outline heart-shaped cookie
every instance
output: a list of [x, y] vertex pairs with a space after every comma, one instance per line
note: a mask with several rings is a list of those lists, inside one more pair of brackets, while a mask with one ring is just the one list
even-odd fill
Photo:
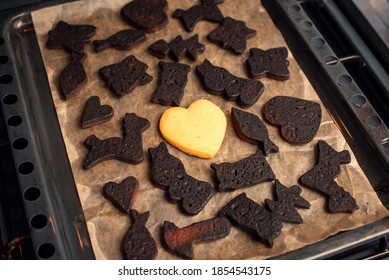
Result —
[[84, 128], [88, 128], [94, 125], [102, 123], [110, 120], [113, 116], [114, 112], [112, 107], [108, 105], [101, 105], [100, 98], [97, 96], [91, 96], [87, 101], [85, 105], [83, 114], [81, 120], [81, 127]]
[[169, 108], [162, 114], [159, 125], [162, 136], [171, 144], [185, 153], [202, 158], [212, 158], [219, 150], [222, 144], [226, 130], [227, 122], [224, 112], [217, 106], [209, 100], [201, 99], [194, 102], [187, 108], [177, 107]]
[[280, 126], [281, 136], [287, 141], [291, 143], [301, 144], [310, 142], [314, 137], [319, 129], [322, 115], [319, 103], [297, 98], [285, 96], [276, 96], [268, 101], [265, 105], [263, 111], [265, 119], [269, 121], [271, 124]]

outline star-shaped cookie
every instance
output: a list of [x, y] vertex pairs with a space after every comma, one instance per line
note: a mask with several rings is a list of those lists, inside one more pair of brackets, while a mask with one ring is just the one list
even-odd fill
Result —
[[215, 29], [208, 34], [207, 38], [212, 42], [219, 45], [221, 48], [228, 49], [237, 54], [241, 54], [245, 51], [247, 43], [247, 39], [255, 35], [256, 31], [247, 27], [245, 22], [226, 17], [220, 26]]

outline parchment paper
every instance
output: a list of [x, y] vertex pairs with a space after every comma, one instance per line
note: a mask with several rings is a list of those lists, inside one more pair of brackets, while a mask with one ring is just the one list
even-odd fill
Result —
[[[160, 72], [157, 65], [160, 60], [148, 53], [147, 47], [160, 38], [169, 42], [179, 34], [185, 39], [197, 33], [207, 50], [199, 56], [197, 63], [185, 59], [180, 62], [191, 65], [191, 70], [181, 106], [186, 107], [195, 100], [205, 97], [220, 106], [227, 116], [228, 124], [225, 138], [219, 153], [212, 159], [206, 160], [189, 156], [169, 145], [169, 152], [182, 160], [188, 174], [215, 185], [214, 173], [210, 167], [211, 163], [231, 162], [253, 154], [257, 146], [241, 141], [235, 134], [230, 117], [230, 109], [237, 104], [207, 93], [203, 90], [195, 73], [195, 67], [207, 58], [215, 65], [227, 68], [231, 73], [243, 77], [247, 77], [244, 65], [250, 47], [265, 49], [287, 45], [258, 0], [237, 1], [227, 0], [218, 6], [224, 15], [245, 21], [248, 27], [257, 30], [257, 35], [248, 40], [248, 47], [243, 55], [237, 56], [209, 42], [205, 36], [219, 24], [204, 21], [197, 24], [193, 32], [186, 32], [179, 21], [170, 17], [176, 8], [187, 9], [200, 1], [170, 0], [168, 9], [169, 23], [163, 30], [147, 35], [147, 41], [130, 52], [109, 49], [99, 53], [94, 52], [92, 44], [86, 45], [87, 59], [84, 65], [88, 76], [88, 84], [77, 96], [67, 101], [61, 98], [57, 85], [58, 76], [71, 57], [63, 50], [50, 50], [45, 47], [48, 32], [61, 20], [74, 24], [93, 24], [98, 28], [93, 39], [101, 39], [129, 27], [120, 17], [120, 10], [129, 0], [118, 0], [112, 1], [95, 0], [69, 3], [32, 12], [33, 21], [46, 69], [61, 128], [94, 250], [97, 259], [122, 259], [121, 242], [131, 223], [129, 217], [116, 209], [102, 194], [102, 186], [109, 181], [120, 182], [128, 176], [134, 176], [140, 181], [140, 191], [133, 207], [141, 212], [151, 211], [147, 226], [160, 247], [157, 259], [173, 259], [177, 258], [162, 247], [160, 235], [164, 220], [173, 221], [180, 228], [198, 221], [214, 217], [227, 202], [243, 191], [252, 199], [262, 204], [266, 198], [274, 199], [272, 193], [273, 183], [264, 183], [229, 193], [215, 193], [203, 211], [195, 216], [186, 216], [179, 210], [178, 205], [168, 201], [163, 190], [159, 189], [151, 182], [147, 149], [158, 145], [162, 139], [158, 129], [158, 122], [161, 115], [168, 107], [152, 103], [151, 99], [159, 82]], [[356, 198], [359, 209], [352, 214], [331, 214], [326, 212], [324, 197], [303, 187], [302, 196], [313, 205], [307, 210], [298, 209], [304, 220], [303, 225], [285, 224], [281, 234], [276, 240], [273, 248], [268, 248], [234, 226], [228, 237], [212, 242], [195, 244], [194, 249], [195, 259], [261, 259], [279, 255], [322, 240], [341, 231], [350, 230], [386, 217], [389, 213], [382, 205], [357, 162], [344, 138], [322, 105], [323, 115], [321, 125], [316, 137], [312, 142], [304, 145], [291, 145], [281, 139], [276, 127], [267, 125], [271, 139], [279, 146], [280, 152], [266, 157], [278, 179], [288, 187], [298, 183], [298, 178], [316, 164], [315, 149], [318, 140], [323, 139], [338, 151], [348, 149], [352, 155], [352, 164], [342, 165], [342, 172], [336, 181]], [[84, 144], [85, 138], [94, 133], [101, 139], [122, 135], [121, 121], [126, 112], [149, 118], [151, 127], [143, 134], [145, 159], [140, 165], [133, 165], [114, 160], [104, 162], [87, 171], [81, 167], [88, 151]], [[129, 54], [133, 54], [149, 66], [148, 73], [154, 77], [151, 83], [138, 87], [131, 93], [121, 98], [114, 96], [99, 77], [98, 69], [106, 65], [119, 62]], [[298, 97], [322, 103], [291, 54], [289, 54], [291, 78], [283, 82], [265, 78], [261, 79], [265, 86], [265, 91], [259, 101], [247, 111], [260, 115], [262, 105], [273, 96], [282, 95]], [[81, 129], [79, 123], [85, 102], [92, 95], [100, 96], [102, 103], [111, 105], [116, 113], [110, 122], [87, 129]]]

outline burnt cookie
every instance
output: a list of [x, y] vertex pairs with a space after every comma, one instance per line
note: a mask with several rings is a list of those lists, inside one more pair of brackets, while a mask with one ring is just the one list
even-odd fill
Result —
[[295, 208], [295, 207], [300, 208], [309, 209], [311, 205], [308, 201], [304, 199], [301, 195], [302, 190], [299, 186], [295, 185], [289, 188], [288, 188], [279, 182], [281, 181], [277, 180], [275, 182], [275, 190], [276, 198], [274, 201], [266, 198], [265, 202], [270, 211], [277, 214], [280, 220], [284, 223], [295, 223], [300, 224], [304, 221], [301, 216]]
[[163, 233], [163, 241], [168, 250], [174, 254], [187, 259], [193, 259], [194, 255], [193, 250], [193, 244], [203, 241], [209, 241], [222, 238], [226, 236], [230, 233], [231, 225], [228, 219], [223, 217], [214, 218], [194, 223], [188, 226], [179, 229], [174, 223], [167, 221], [164, 222]]
[[153, 77], [146, 73], [148, 66], [144, 63], [135, 58], [135, 56], [131, 55], [126, 57], [122, 62], [105, 66], [99, 69], [99, 73], [100, 75], [112, 92], [118, 96], [122, 96], [129, 93], [133, 91], [137, 86], [144, 85], [152, 81]]
[[77, 94], [87, 82], [87, 75], [84, 68], [82, 63], [84, 62], [87, 56], [85, 53], [80, 54], [72, 53], [72, 60], [62, 71], [59, 76], [59, 88], [63, 98], [67, 100]]
[[146, 36], [144, 32], [140, 30], [134, 29], [125, 29], [127, 30], [122, 30], [110, 36], [106, 39], [100, 40], [95, 40], [92, 42], [94, 46], [96, 52], [102, 51], [110, 47], [115, 49], [122, 50], [130, 50], [137, 46], [146, 40]]
[[310, 142], [315, 136], [320, 126], [322, 114], [319, 103], [298, 98], [283, 96], [276, 96], [271, 99], [264, 105], [263, 112], [265, 119], [272, 124], [280, 127], [280, 131], [282, 138], [288, 142], [296, 144], [302, 144]]
[[253, 200], [247, 197], [245, 192], [240, 194], [233, 199], [219, 211], [219, 216], [223, 216], [230, 220], [230, 222], [250, 234], [260, 242], [272, 247], [274, 243], [274, 240], [281, 232], [283, 225], [277, 214], [273, 212], [269, 211]]
[[184, 93], [185, 86], [186, 86], [190, 69], [188, 65], [177, 63], [166, 63], [161, 61], [159, 63], [159, 67], [162, 71], [161, 75], [160, 84], [157, 89], [152, 99], [152, 102], [157, 103], [168, 106], [179, 106]]
[[226, 17], [221, 24], [221, 25], [209, 33], [207, 37], [209, 41], [219, 45], [221, 48], [229, 50], [236, 54], [242, 54], [245, 52], [247, 44], [247, 39], [254, 36], [257, 32], [253, 29], [247, 28], [245, 22]]
[[152, 44], [149, 48], [149, 52], [153, 55], [159, 58], [164, 59], [169, 56], [177, 62], [181, 60], [181, 58], [185, 55], [193, 61], [197, 61], [197, 57], [200, 53], [204, 52], [205, 48], [204, 45], [199, 42], [199, 38], [197, 34], [188, 39], [184, 40], [180, 34], [168, 44], [165, 40], [159, 40]]
[[246, 108], [250, 107], [257, 101], [264, 91], [264, 85], [260, 82], [261, 81], [241, 78], [233, 75], [224, 68], [212, 65], [211, 62], [206, 59], [203, 64], [196, 67], [196, 71], [206, 91], [215, 95], [220, 95], [224, 94], [227, 99], [232, 101], [236, 100], [241, 107]]
[[109, 105], [101, 105], [100, 98], [97, 96], [91, 96], [87, 101], [85, 105], [83, 113], [81, 119], [81, 127], [84, 128], [88, 128], [101, 123], [111, 120], [114, 114], [113, 108]]
[[149, 211], [140, 214], [137, 210], [131, 210], [131, 214], [133, 222], [130, 228], [126, 234], [123, 241], [123, 250], [124, 258], [128, 260], [150, 260], [155, 259], [158, 253], [157, 245], [154, 239], [147, 228], [146, 225], [150, 215]]
[[271, 181], [275, 180], [275, 175], [272, 170], [270, 166], [267, 162], [265, 157], [259, 152], [251, 156], [242, 159], [236, 162], [230, 163], [227, 162], [218, 164], [212, 163], [211, 167], [215, 172], [216, 178], [218, 182], [217, 189], [219, 192], [226, 191], [233, 191], [240, 188], [247, 187], [267, 181]]
[[47, 48], [52, 49], [58, 49], [63, 48], [69, 52], [73, 52], [81, 54], [84, 50], [84, 44], [89, 42], [91, 37], [95, 34], [96, 27], [92, 25], [72, 25], [67, 23], [63, 21], [59, 21], [54, 29], [48, 32], [48, 39], [46, 43]]
[[276, 180], [275, 183], [276, 200], [265, 199], [265, 203], [268, 208], [262, 206], [256, 202], [247, 197], [244, 192], [233, 199], [225, 206], [220, 210], [219, 215], [227, 218], [234, 224], [246, 231], [259, 241], [271, 247], [273, 246], [275, 238], [280, 234], [283, 227], [282, 222], [287, 223], [297, 223], [299, 224], [303, 222], [302, 218], [295, 208], [295, 207], [309, 209], [311, 204], [301, 196], [301, 188], [297, 186], [293, 186], [289, 189]]
[[152, 179], [158, 186], [167, 191], [170, 200], [174, 202], [180, 202], [181, 207], [186, 214], [193, 215], [198, 214], [205, 206], [212, 196], [213, 192], [211, 185], [206, 182], [197, 180], [186, 173], [184, 166], [180, 160], [169, 153], [165, 143], [161, 142], [157, 148], [149, 148], [150, 161], [151, 167], [151, 175]]
[[352, 213], [359, 208], [354, 197], [352, 197], [350, 193], [346, 191], [333, 180], [341, 174], [340, 164], [347, 164], [351, 162], [351, 158], [349, 152], [345, 150], [338, 152], [335, 150], [323, 140], [319, 140], [317, 144], [318, 158], [317, 164], [309, 171], [300, 177], [300, 181], [302, 185], [313, 190], [325, 195], [328, 199], [328, 210], [333, 213], [346, 212]]
[[224, 18], [217, 5], [218, 4], [223, 2], [225, 0], [201, 0], [201, 4], [193, 6], [186, 10], [179, 9], [175, 10], [173, 14], [173, 18], [180, 19], [182, 22], [186, 30], [189, 32], [193, 31], [194, 27], [199, 21], [204, 20], [212, 22], [222, 22]]
[[110, 201], [119, 209], [129, 214], [131, 213], [131, 209], [139, 190], [139, 184], [138, 180], [134, 177], [130, 176], [130, 177], [125, 178], [122, 182], [118, 184], [114, 182], [109, 182], [104, 185], [103, 190], [103, 195]]
[[124, 21], [138, 29], [142, 30], [148, 33], [154, 32], [164, 28], [168, 23], [168, 18], [165, 12], [168, 4], [166, 0], [134, 0], [124, 6], [121, 10], [121, 15]]
[[236, 108], [231, 108], [231, 114], [232, 122], [236, 133], [241, 139], [247, 142], [258, 145], [265, 156], [266, 156], [270, 153], [274, 153], [279, 151], [279, 147], [270, 140], [267, 128], [262, 122], [259, 117], [253, 114]]
[[251, 78], [259, 78], [265, 76], [272, 79], [281, 80], [286, 80], [290, 78], [289, 68], [288, 70], [289, 62], [287, 59], [288, 55], [288, 51], [284, 46], [279, 48], [275, 48], [264, 50], [257, 48], [251, 48], [249, 57], [246, 61], [248, 71]]
[[105, 160], [114, 159], [133, 164], [138, 164], [142, 162], [144, 157], [143, 152], [143, 148], [142, 133], [151, 125], [147, 119], [139, 117], [134, 113], [127, 113], [123, 120], [123, 130], [124, 138], [114, 137], [103, 140], [101, 140], [94, 135], [88, 137], [85, 142], [86, 147], [90, 150], [84, 162], [84, 168], [88, 169]]

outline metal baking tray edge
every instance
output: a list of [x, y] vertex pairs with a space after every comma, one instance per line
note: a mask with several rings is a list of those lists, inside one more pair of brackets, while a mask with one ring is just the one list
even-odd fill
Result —
[[[30, 11], [11, 13], [1, 16], [0, 23], [1, 28], [0, 47], [1, 64], [0, 73], [0, 102], [2, 107], [9, 140], [17, 173], [19, 186], [30, 231], [35, 254], [38, 259], [95, 259], [83, 212], [63, 140], [45, 70], [31, 19]], [[42, 4], [34, 7], [41, 8]]]
[[[33, 187], [39, 189], [42, 195], [36, 201], [25, 201], [25, 208], [27, 215], [30, 219], [36, 215], [47, 215], [49, 223], [45, 227], [38, 229], [32, 228], [32, 239], [38, 258], [46, 258], [39, 256], [39, 249], [44, 245], [48, 244], [55, 248], [54, 253], [47, 258], [54, 259], [93, 259], [94, 255], [91, 245], [78, 195], [63, 141], [45, 70], [40, 53], [33, 26], [29, 9], [1, 19], [1, 36], [4, 40], [0, 46], [0, 55], [8, 58], [7, 62], [1, 65], [0, 76], [0, 99], [7, 126], [10, 142], [22, 137], [28, 140], [29, 145], [22, 150], [13, 149], [14, 160], [18, 170], [18, 176], [22, 194], [29, 188]], [[322, 259], [327, 258], [339, 252], [344, 247], [342, 242], [347, 241], [349, 248], [368, 242], [373, 238], [389, 235], [389, 217], [354, 230], [339, 233], [325, 240], [276, 258], [274, 259]], [[27, 162], [32, 163], [33, 169], [30, 173], [26, 174], [22, 164]], [[357, 241], [349, 243], [350, 239]]]

